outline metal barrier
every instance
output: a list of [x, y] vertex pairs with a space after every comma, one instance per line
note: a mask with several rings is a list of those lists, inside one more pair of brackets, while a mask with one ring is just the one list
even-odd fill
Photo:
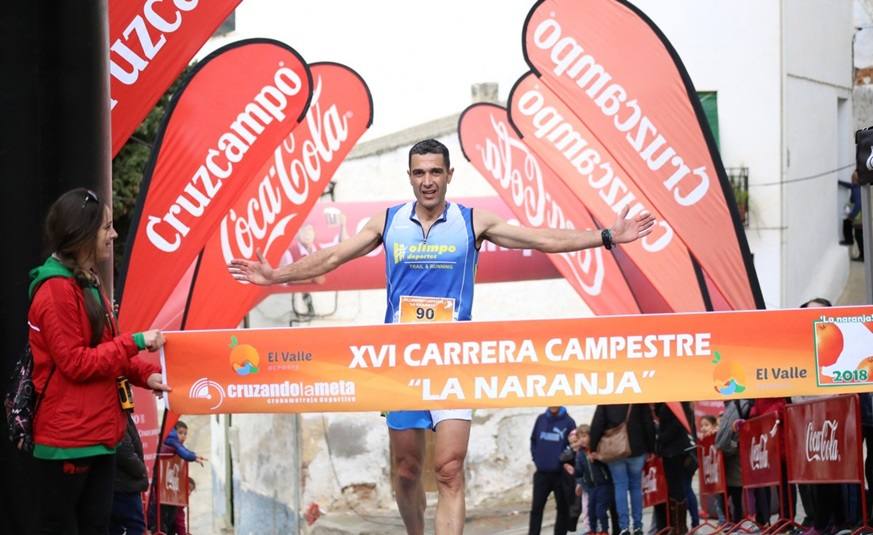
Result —
[[[854, 533], [873, 532], [869, 522], [867, 510], [859, 397], [855, 394], [835, 396], [788, 405], [786, 409], [786, 449], [793, 454], [787, 456], [788, 482], [801, 484], [846, 483], [860, 484], [862, 524]], [[794, 500], [789, 500], [790, 518], [794, 517]]]
[[[726, 515], [728, 499], [723, 453], [715, 447], [715, 435], [710, 435], [698, 440], [697, 452], [699, 467], [698, 473], [699, 493], [701, 503], [708, 496], [721, 497]], [[728, 529], [732, 531], [744, 531], [741, 526], [730, 523], [719, 524], [711, 519], [701, 520], [699, 525], [691, 529], [688, 533], [700, 533], [705, 528], [711, 528], [710, 533], [720, 533]]]
[[[667, 483], [664, 471], [663, 460], [657, 456], [648, 456], [644, 464], [642, 478], [643, 508], [653, 507], [660, 505], [666, 505], [668, 502], [668, 494]], [[658, 531], [656, 535], [664, 535], [671, 532], [670, 519], [669, 514], [665, 513], [665, 527]]]
[[[779, 499], [779, 517], [776, 522], [768, 526], [759, 526], [763, 533], [773, 533], [783, 531], [791, 527], [801, 528], [793, 520], [794, 515], [788, 516], [786, 509], [787, 490], [782, 484], [783, 475], [782, 462], [782, 435], [778, 413], [768, 413], [742, 422], [738, 426], [741, 476], [744, 489], [777, 487]], [[749, 511], [748, 503], [744, 492], [744, 508]]]

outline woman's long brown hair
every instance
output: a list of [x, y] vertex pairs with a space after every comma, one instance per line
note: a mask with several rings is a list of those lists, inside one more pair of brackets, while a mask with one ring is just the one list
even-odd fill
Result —
[[84, 188], [76, 188], [60, 196], [50, 207], [45, 223], [45, 236], [47, 248], [68, 268], [72, 271], [76, 281], [83, 291], [85, 308], [91, 328], [90, 346], [94, 347], [99, 343], [106, 325], [107, 312], [100, 297], [95, 298], [95, 292], [88, 290], [93, 287], [97, 287], [97, 295], [102, 295], [99, 286], [99, 279], [96, 274], [82, 267], [77, 260], [81, 257], [96, 257], [96, 243], [98, 231], [102, 225], [106, 207], [93, 192]]

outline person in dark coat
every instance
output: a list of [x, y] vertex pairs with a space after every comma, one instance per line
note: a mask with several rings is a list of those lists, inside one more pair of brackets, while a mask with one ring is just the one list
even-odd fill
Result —
[[[595, 410], [591, 426], [591, 450], [595, 459], [598, 446], [606, 430], [618, 427], [626, 421], [631, 456], [626, 458], [607, 463], [613, 481], [616, 507], [618, 511], [620, 534], [630, 535], [631, 515], [633, 522], [633, 535], [643, 535], [642, 518], [642, 469], [646, 455], [654, 452], [655, 446], [654, 424], [649, 404], [618, 404], [616, 405], [599, 405]], [[630, 512], [627, 504], [630, 497]]]
[[682, 402], [681, 407], [685, 422], [683, 423], [668, 403], [659, 403], [655, 405], [655, 412], [658, 419], [658, 427], [656, 452], [662, 457], [669, 496], [668, 510], [674, 534], [681, 535], [687, 532], [686, 516], [688, 511], [687, 495], [691, 487], [691, 480], [697, 468], [697, 458], [695, 441], [696, 429], [693, 410], [689, 402]]
[[148, 475], [143, 455], [143, 448], [139, 435], [132, 417], [128, 413], [126, 432], [116, 451], [115, 462], [116, 466], [112, 510], [110, 520], [110, 535], [142, 535], [145, 530], [144, 514], [141, 493], [148, 489]]

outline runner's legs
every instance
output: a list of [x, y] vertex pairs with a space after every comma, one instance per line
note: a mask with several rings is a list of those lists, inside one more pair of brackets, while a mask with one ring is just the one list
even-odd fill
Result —
[[432, 411], [436, 435], [434, 454], [434, 466], [439, 495], [436, 513], [435, 526], [435, 535], [459, 535], [463, 533], [465, 513], [464, 478], [464, 460], [466, 455], [471, 423], [468, 415], [458, 415], [468, 419], [440, 419], [440, 411]]
[[424, 512], [426, 504], [426, 499], [421, 480], [421, 471], [424, 460], [425, 450], [425, 429], [411, 429], [397, 430], [389, 427], [389, 434], [392, 456], [392, 463], [395, 468], [393, 486], [395, 493], [395, 498], [408, 535], [424, 535]]

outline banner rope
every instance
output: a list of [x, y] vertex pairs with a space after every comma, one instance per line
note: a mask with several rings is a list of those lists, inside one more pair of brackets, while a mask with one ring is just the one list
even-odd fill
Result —
[[806, 181], [822, 177], [841, 171], [854, 167], [857, 165], [853, 162], [831, 170], [803, 177], [779, 181], [763, 183], [749, 183], [748, 188], [756, 187], [770, 186]]

